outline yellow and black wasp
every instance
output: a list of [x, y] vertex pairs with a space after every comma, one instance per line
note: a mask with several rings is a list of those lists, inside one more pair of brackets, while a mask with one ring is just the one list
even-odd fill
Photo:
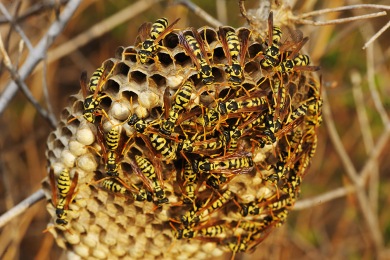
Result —
[[142, 64], [146, 63], [149, 59], [153, 57], [157, 51], [159, 47], [159, 42], [169, 33], [173, 30], [173, 26], [178, 22], [180, 18], [176, 19], [172, 24], [168, 26], [168, 20], [165, 18], [161, 18], [157, 20], [152, 24], [150, 23], [145, 23], [141, 25], [138, 31], [140, 38], [142, 42], [141, 44], [141, 48], [138, 52], [139, 59]]
[[225, 190], [222, 194], [217, 193], [219, 194], [219, 198], [209, 203], [208, 202], [203, 205], [195, 210], [186, 212], [181, 218], [181, 222], [186, 228], [190, 227], [194, 227], [198, 223], [206, 221], [208, 217], [221, 208], [233, 199], [234, 195], [234, 193], [229, 190]]
[[[71, 180], [70, 175], [68, 169], [64, 169], [59, 175], [56, 182], [53, 169], [51, 169], [49, 174], [49, 178], [52, 191], [52, 202], [56, 210], [56, 214], [57, 218], [55, 222], [56, 226], [61, 229], [66, 229], [68, 222], [67, 216], [68, 216], [69, 205], [73, 199], [75, 189], [77, 185], [78, 179], [78, 173], [76, 172]], [[57, 190], [59, 191], [57, 194]]]
[[184, 35], [180, 32], [178, 36], [179, 38], [179, 43], [183, 46], [188, 56], [190, 56], [193, 62], [198, 70], [198, 78], [202, 78], [202, 82], [206, 85], [209, 85], [213, 83], [215, 79], [212, 73], [212, 68], [205, 49], [203, 41], [197, 30], [192, 27], [192, 35], [188, 34]]
[[89, 123], [94, 123], [99, 110], [108, 117], [105, 112], [105, 111], [100, 109], [100, 104], [103, 99], [107, 96], [101, 93], [103, 86], [107, 80], [110, 76], [116, 65], [115, 63], [105, 77], [104, 72], [108, 69], [108, 65], [104, 65], [98, 68], [93, 74], [89, 82], [88, 87], [89, 91], [93, 94], [88, 95], [87, 84], [87, 75], [86, 71], [83, 71], [80, 78], [80, 83], [83, 95], [85, 99], [83, 105], [84, 109], [83, 116]]
[[[294, 44], [295, 46], [294, 50], [292, 51], [287, 51], [283, 54], [284, 58], [282, 58], [282, 60], [279, 65], [274, 67], [274, 70], [277, 71], [281, 72], [282, 74], [290, 72], [293, 70], [298, 71], [296, 70], [303, 71], [316, 71], [320, 69], [320, 67], [316, 66], [308, 66], [310, 63], [310, 59], [308, 55], [300, 54], [299, 53], [303, 46], [308, 40], [309, 39], [308, 37], [304, 37]], [[302, 34], [297, 34], [300, 35]]]
[[134, 200], [139, 201], [146, 201], [144, 200], [151, 202], [152, 200], [152, 194], [148, 191], [142, 188], [140, 189], [134, 185], [131, 186], [133, 187], [128, 186], [125, 182], [118, 177], [108, 177], [101, 180], [101, 186], [105, 189], [114, 193], [118, 193], [123, 195], [125, 196], [129, 196], [133, 197]]
[[259, 112], [263, 109], [266, 109], [268, 104], [268, 99], [267, 101], [266, 95], [264, 91], [257, 91], [253, 93], [252, 93], [250, 98], [246, 97], [246, 96], [235, 99], [231, 99], [225, 102], [219, 102], [215, 110], [222, 115], [244, 112]]
[[103, 65], [97, 69], [96, 70], [92, 75], [89, 82], [88, 86], [89, 90], [91, 93], [95, 93], [96, 90], [101, 91], [98, 89], [102, 86], [100, 86], [101, 80], [103, 76], [105, 69], [104, 65]]
[[100, 146], [102, 150], [102, 156], [104, 160], [105, 164], [105, 168], [107, 175], [115, 177], [119, 175], [118, 171], [119, 169], [119, 161], [123, 155], [125, 151], [127, 144], [131, 139], [124, 143], [124, 137], [121, 137], [122, 133], [118, 127], [112, 127], [110, 131], [105, 135], [100, 124], [97, 128], [97, 139]]
[[193, 203], [196, 197], [195, 190], [196, 192], [197, 180], [197, 175], [193, 170], [191, 164], [185, 161], [185, 165], [182, 170], [181, 175], [182, 180], [183, 178], [184, 184], [184, 192], [182, 197], [185, 204]]
[[167, 162], [171, 162], [171, 161], [176, 159], [177, 143], [167, 138], [161, 136], [155, 132], [151, 128], [150, 132], [146, 132], [146, 130], [150, 125], [142, 119], [138, 118], [137, 114], [133, 114], [129, 119], [128, 124], [134, 127], [137, 132], [141, 134], [140, 136], [143, 140], [148, 148], [152, 151], [154, 150], [161, 154], [161, 159]]
[[[172, 132], [174, 128], [180, 112], [184, 110], [188, 105], [190, 102], [191, 94], [193, 93], [194, 89], [193, 83], [190, 81], [186, 81], [184, 85], [182, 85], [176, 93], [172, 107], [169, 109], [168, 118], [163, 120], [162, 121], [159, 130], [162, 133], [169, 136]], [[168, 107], [165, 107], [165, 110], [168, 111]]]
[[273, 13], [272, 10], [269, 14], [268, 21], [268, 40], [267, 47], [263, 55], [263, 59], [259, 63], [264, 67], [270, 67], [270, 66], [274, 67], [278, 65], [279, 64], [280, 52], [280, 48], [279, 43], [281, 40], [282, 36], [282, 32], [280, 28], [276, 26], [273, 25]]
[[233, 174], [242, 173], [243, 174], [251, 172], [253, 170], [254, 164], [252, 157], [252, 154], [244, 151], [238, 151], [238, 152], [230, 154], [220, 157], [211, 159], [195, 160], [193, 162], [193, 171], [201, 173], [214, 173], [229, 174]]
[[[133, 169], [137, 174], [138, 175], [142, 174], [144, 175], [151, 181], [155, 196], [157, 197], [157, 201], [156, 204], [157, 206], [161, 206], [161, 205], [169, 202], [164, 189], [163, 183], [159, 180], [158, 176], [161, 176], [161, 171], [159, 168], [154, 166], [151, 161], [144, 157], [143, 156], [135, 155], [135, 159], [136, 165], [132, 164], [131, 165]], [[138, 173], [140, 169], [141, 173]], [[160, 171], [158, 174], [156, 171]]]
[[250, 30], [246, 29], [240, 31], [240, 35], [237, 35], [233, 30], [227, 30], [223, 27], [219, 27], [218, 35], [224, 51], [225, 55], [227, 59], [227, 64], [224, 71], [228, 74], [228, 80], [231, 84], [234, 89], [241, 85], [244, 79], [244, 66], [246, 55], [248, 49], [248, 45], [250, 34]]
[[173, 234], [176, 239], [188, 239], [195, 238], [202, 239], [202, 237], [215, 237], [225, 232], [226, 228], [223, 224], [217, 224], [213, 225], [203, 225], [199, 227], [193, 228], [182, 228], [177, 230], [175, 229], [173, 230]]

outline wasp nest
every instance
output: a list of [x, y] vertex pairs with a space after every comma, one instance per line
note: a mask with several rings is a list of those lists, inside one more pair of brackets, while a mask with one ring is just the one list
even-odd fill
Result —
[[269, 19], [270, 28], [263, 39], [255, 38], [249, 29], [228, 27], [173, 30], [174, 21], [169, 27], [165, 18], [141, 26], [138, 45], [118, 48], [115, 57], [105, 61], [88, 80], [84, 72], [81, 77], [81, 92], [71, 97], [71, 104], [64, 109], [58, 128], [49, 135], [47, 155], [50, 173], [43, 184], [48, 200], [48, 209], [53, 221], [48, 230], [54, 235], [59, 246], [83, 258], [122, 258], [141, 259], [164, 258], [186, 258], [203, 259], [221, 255], [225, 252], [245, 252], [259, 244], [271, 230], [284, 222], [299, 193], [299, 188], [316, 148], [316, 129], [321, 121], [321, 103], [319, 84], [312, 73], [317, 67], [309, 66], [309, 56], [298, 53], [308, 38], [294, 36], [292, 40], [282, 40], [282, 29], [272, 25], [272, 12]]

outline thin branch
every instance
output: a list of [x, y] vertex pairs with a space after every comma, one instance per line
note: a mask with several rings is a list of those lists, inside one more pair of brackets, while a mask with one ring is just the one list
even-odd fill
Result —
[[[47, 80], [46, 81], [47, 71], [47, 61], [46, 58], [43, 62], [43, 71], [42, 84], [42, 88], [45, 102], [47, 107], [47, 111], [48, 111], [50, 117], [56, 119], [55, 115], [54, 115], [52, 106], [48, 89]], [[55, 128], [57, 124], [58, 123], [56, 123]]]
[[186, 6], [186, 7], [190, 10], [200, 17], [202, 18], [208, 23], [215, 27], [219, 27], [224, 25], [219, 21], [217, 20], [207, 13], [202, 9], [191, 1], [187, 0], [179, 0], [174, 3], [179, 4]]
[[355, 192], [356, 188], [352, 185], [349, 185], [345, 187], [341, 187], [311, 198], [306, 199], [297, 201], [293, 209], [294, 210], [301, 210], [309, 208], [320, 205], [324, 203], [338, 198], [343, 197], [348, 194]]
[[[41, 60], [45, 58], [45, 54], [47, 50], [53, 43], [55, 39], [62, 31], [67, 23], [72, 17], [77, 8], [82, 0], [70, 0], [68, 4], [64, 9], [60, 16], [59, 15], [59, 19], [53, 22], [45, 36], [41, 39], [35, 48], [30, 53], [22, 67], [20, 68], [19, 73], [21, 81], [24, 81], [30, 74], [36, 66]], [[9, 82], [0, 97], [0, 116], [7, 106], [18, 90], [18, 85], [14, 82]]]
[[30, 41], [21, 28], [15, 21], [11, 14], [8, 11], [2, 3], [0, 3], [0, 10], [4, 15], [5, 17], [14, 28], [19, 34], [27, 46], [30, 52], [33, 51], [33, 47]]
[[378, 139], [378, 140], [371, 152], [366, 163], [363, 168], [360, 172], [361, 178], [364, 179], [371, 173], [372, 167], [376, 164], [378, 159], [382, 153], [383, 153], [390, 138], [390, 124], [386, 124], [384, 131]]
[[361, 211], [364, 218], [367, 224], [367, 229], [372, 239], [373, 239], [377, 254], [382, 250], [383, 245], [383, 241], [376, 214], [375, 214], [363, 189], [364, 185], [363, 179], [359, 177], [350, 159], [343, 146], [340, 138], [338, 134], [331, 114], [329, 101], [327, 96], [326, 89], [323, 89], [323, 100], [324, 104], [323, 109], [323, 113], [327, 128], [332, 142], [335, 147], [336, 151], [340, 157], [348, 175], [356, 187], [356, 193]]
[[359, 4], [357, 5], [352, 5], [339, 7], [335, 8], [331, 8], [323, 9], [305, 13], [298, 16], [298, 18], [305, 18], [307, 17], [319, 15], [332, 12], [336, 12], [348, 10], [357, 9], [375, 9], [390, 10], [390, 6], [386, 5], [368, 4]]
[[368, 40], [362, 48], [363, 49], [365, 49], [382, 34], [390, 27], [390, 20], [386, 25], [382, 27], [379, 31]]
[[[352, 71], [350, 76], [353, 87], [353, 94], [355, 101], [358, 120], [362, 134], [363, 142], [367, 155], [374, 149], [374, 141], [368, 117], [365, 106], [365, 102], [362, 89], [361, 83], [361, 79], [360, 74], [356, 71]], [[369, 184], [369, 192], [368, 194], [373, 211], [377, 212], [378, 207], [379, 177], [379, 173], [378, 162], [373, 167], [370, 175]]]
[[[29, 17], [35, 14], [41, 13], [42, 12], [48, 9], [53, 9], [53, 7], [57, 7], [59, 5], [63, 5], [70, 1], [68, 0], [62, 0], [58, 1], [49, 1], [43, 2], [33, 5], [24, 13], [19, 16], [15, 17], [14, 18], [15, 22], [20, 22]], [[7, 23], [8, 23], [8, 19], [0, 17], [0, 24]]]
[[363, 15], [345, 18], [336, 19], [332, 20], [324, 21], [314, 21], [303, 19], [291, 19], [293, 20], [298, 24], [305, 24], [318, 26], [329, 25], [345, 23], [358, 20], [368, 19], [386, 15], [387, 14], [386, 11], [381, 11], [383, 12], [378, 12], [376, 13]]
[[373, 98], [374, 104], [379, 114], [384, 125], [388, 125], [389, 123], [389, 118], [381, 100], [380, 95], [377, 90], [376, 84], [375, 81], [375, 75], [374, 52], [374, 48], [375, 47], [371, 46], [366, 50], [367, 56], [367, 74], [368, 84], [372, 98]]
[[2, 215], [0, 217], [0, 228], [2, 227], [19, 215], [26, 211], [29, 208], [41, 200], [44, 199], [44, 190], [40, 189], [18, 204], [12, 208]]
[[360, 187], [363, 185], [359, 180], [359, 176], [358, 176], [355, 168], [343, 145], [339, 135], [338, 135], [330, 109], [330, 106], [325, 87], [322, 92], [323, 96], [323, 103], [324, 103], [322, 111], [323, 111], [324, 121], [326, 122], [326, 126], [329, 134], [337, 153], [340, 157], [346, 171], [351, 180]]
[[97, 38], [112, 30], [115, 27], [129, 20], [139, 14], [143, 12], [147, 9], [153, 6], [162, 0], [140, 0], [133, 4], [118, 12], [99, 23], [96, 24], [86, 31], [78, 35], [72, 39], [67, 41], [54, 49], [48, 52], [47, 57], [47, 64], [48, 64], [61, 58], [76, 50]]
[[10, 73], [12, 78], [17, 85], [22, 91], [26, 97], [32, 104], [35, 107], [39, 114], [49, 122], [54, 129], [57, 125], [57, 121], [54, 115], [49, 113], [44, 109], [41, 107], [39, 103], [34, 97], [23, 80], [22, 81], [18, 72], [12, 64], [10, 58], [5, 50], [2, 39], [1, 34], [0, 36], [0, 53], [2, 54], [5, 67], [7, 68]]

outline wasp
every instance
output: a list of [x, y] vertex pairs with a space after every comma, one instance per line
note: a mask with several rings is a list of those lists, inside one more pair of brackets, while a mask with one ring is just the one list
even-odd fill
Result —
[[171, 161], [176, 159], [177, 157], [176, 152], [177, 148], [177, 144], [155, 133], [151, 133], [149, 136], [151, 144], [156, 150], [156, 151], [160, 153], [164, 161], [170, 162]]
[[163, 184], [161, 183], [157, 177], [156, 169], [155, 168], [151, 162], [146, 158], [142, 156], [136, 155], [135, 157], [136, 163], [139, 168], [146, 177], [152, 182], [152, 187], [153, 185], [154, 192], [157, 198], [158, 199], [156, 204], [159, 206], [165, 203], [169, 202], [167, 197], [163, 188]]
[[139, 201], [152, 201], [152, 194], [148, 191], [144, 189], [138, 189], [135, 185], [131, 185], [134, 187], [132, 188], [130, 187], [123, 182], [120, 178], [116, 177], [110, 177], [108, 178], [104, 178], [101, 183], [101, 186], [107, 190], [112, 192], [117, 193], [124, 195], [128, 195], [132, 196], [134, 200]]
[[142, 134], [141, 137], [149, 148], [150, 143], [153, 148], [149, 149], [154, 149], [162, 155], [162, 159], [169, 162], [176, 159], [177, 144], [168, 139], [163, 137], [158, 134], [153, 132], [149, 133], [145, 133], [146, 128], [150, 125], [144, 121], [145, 120], [138, 118], [137, 114], [133, 114], [129, 119], [128, 124], [134, 127], [137, 132]]
[[96, 92], [93, 94], [87, 96], [87, 75], [86, 71], [83, 71], [80, 78], [80, 83], [83, 94], [85, 98], [83, 105], [84, 109], [83, 116], [88, 122], [93, 123], [95, 122], [96, 114], [100, 104], [105, 95], [101, 95], [101, 94]]
[[215, 79], [212, 73], [212, 69], [202, 40], [198, 32], [193, 28], [192, 29], [193, 36], [188, 34], [184, 36], [181, 32], [178, 36], [179, 38], [179, 43], [183, 46], [186, 52], [191, 58], [198, 70], [198, 78], [202, 78], [202, 82], [206, 85], [209, 85], [213, 83]]
[[168, 26], [168, 20], [165, 18], [161, 18], [157, 20], [152, 24], [150, 23], [145, 23], [141, 25], [138, 31], [141, 41], [142, 41], [141, 48], [138, 52], [139, 59], [142, 64], [146, 63], [149, 59], [154, 56], [157, 51], [159, 47], [159, 43], [167, 34], [171, 32], [173, 27], [180, 19], [176, 19], [172, 24]]
[[118, 171], [119, 169], [119, 165], [118, 161], [123, 154], [126, 146], [125, 142], [121, 141], [121, 133], [117, 127], [113, 127], [107, 134], [104, 138], [104, 133], [102, 127], [98, 125], [97, 130], [97, 139], [100, 145], [105, 163], [105, 168], [107, 175], [115, 177], [119, 175]]
[[[225, 102], [220, 102], [217, 107], [217, 111], [222, 115], [225, 115], [231, 113], [246, 111], [257, 111], [261, 110], [262, 107], [267, 107], [265, 106], [269, 103], [266, 97], [262, 96], [263, 97], [258, 97], [248, 98], [244, 97], [237, 100], [233, 99], [230, 100]], [[255, 93], [255, 95], [256, 95], [264, 94], [263, 90]]]
[[239, 129], [238, 127], [234, 126], [232, 126], [231, 129], [228, 130], [229, 138], [228, 146], [227, 147], [227, 151], [228, 153], [232, 153], [237, 150], [238, 144], [238, 142], [241, 136], [243, 135], [244, 131], [243, 129]]
[[173, 233], [176, 238], [176, 239], [180, 239], [184, 238], [189, 239], [200, 236], [209, 237], [215, 237], [225, 232], [225, 228], [224, 225], [211, 225], [213, 226], [198, 228], [185, 228], [177, 230], [173, 230]]
[[207, 216], [209, 216], [216, 211], [221, 208], [230, 201], [234, 194], [229, 190], [226, 190], [224, 193], [220, 194], [220, 197], [212, 202], [209, 203], [212, 205], [207, 206], [211, 197], [201, 206], [198, 207], [194, 205], [194, 209], [186, 212], [182, 217], [181, 215], [181, 222], [186, 228], [190, 227], [194, 227], [197, 223], [202, 222], [206, 220]]
[[203, 155], [211, 156], [226, 145], [229, 141], [228, 131], [222, 131], [222, 134], [215, 138], [211, 138], [203, 141], [195, 141], [187, 139], [185, 139], [179, 143], [178, 150], [190, 153], [195, 153]]
[[294, 51], [288, 51], [284, 53], [285, 59], [277, 66], [275, 66], [274, 70], [283, 73], [287, 73], [292, 71], [293, 70], [317, 71], [321, 68], [317, 66], [308, 66], [310, 63], [310, 59], [308, 55], [301, 54], [297, 53], [302, 49], [303, 45], [307, 42], [309, 38], [308, 37], [304, 37], [301, 41], [299, 41], [295, 47]]
[[273, 25], [273, 13], [272, 10], [269, 14], [268, 21], [268, 38], [267, 49], [265, 50], [264, 57], [260, 62], [260, 64], [264, 67], [270, 67], [270, 66], [274, 67], [278, 65], [280, 54], [280, 49], [279, 45], [278, 45], [282, 37], [282, 32], [280, 28]]
[[270, 224], [271, 223], [273, 219], [272, 215], [267, 215], [260, 220], [256, 219], [256, 222], [252, 221], [243, 221], [239, 222], [238, 227], [241, 228], [246, 231], [251, 232], [257, 232], [265, 230]]
[[268, 101], [266, 97], [264, 91], [257, 91], [253, 93], [251, 98], [245, 97], [241, 97], [237, 99], [232, 99], [225, 102], [218, 102], [215, 108], [207, 109], [205, 115], [204, 115], [196, 120], [203, 126], [211, 126], [215, 122], [220, 121], [221, 117], [227, 115], [234, 116], [233, 113], [254, 112], [259, 112], [267, 107]]
[[[99, 108], [101, 102], [107, 95], [101, 94], [102, 87], [104, 83], [112, 73], [116, 65], [115, 63], [109, 72], [107, 76], [103, 77], [104, 72], [107, 68], [106, 65], [103, 65], [96, 70], [93, 74], [89, 82], [89, 91], [93, 94], [87, 95], [87, 74], [84, 70], [81, 75], [80, 79], [80, 83], [83, 95], [85, 99], [83, 105], [84, 111], [83, 116], [88, 122], [93, 123], [95, 122], [97, 111]], [[104, 110], [101, 110], [104, 115], [108, 117]]]
[[[223, 27], [219, 27], [218, 35], [222, 45], [228, 63], [225, 68], [225, 71], [228, 75], [228, 80], [232, 85], [234, 87], [240, 86], [244, 79], [244, 74], [243, 70], [245, 61], [246, 54], [248, 49], [248, 44], [250, 32], [249, 30], [243, 30], [240, 37], [233, 31], [226, 31]], [[239, 61], [237, 60], [239, 56]]]
[[[50, 184], [52, 189], [52, 202], [56, 209], [56, 214], [57, 218], [55, 222], [56, 226], [64, 230], [68, 222], [67, 216], [69, 208], [69, 205], [73, 199], [74, 192], [77, 185], [78, 179], [78, 175], [77, 171], [71, 181], [70, 175], [68, 169], [64, 169], [59, 175], [57, 179], [57, 186], [56, 183], [54, 174], [53, 169], [51, 169], [49, 175]], [[59, 198], [57, 198], [57, 188], [59, 192]]]
[[206, 183], [206, 184], [215, 189], [218, 190], [220, 189], [220, 185], [226, 183], [232, 178], [235, 176], [231, 175], [229, 176], [225, 174], [220, 174], [216, 175], [216, 174], [211, 173], [207, 176]]
[[177, 92], [174, 101], [174, 103], [169, 111], [169, 115], [167, 119], [162, 121], [159, 131], [164, 134], [169, 136], [172, 132], [175, 126], [177, 120], [179, 116], [179, 113], [187, 107], [190, 101], [191, 95], [194, 89], [193, 83], [191, 81], [187, 81]]
[[89, 91], [94, 94], [98, 87], [99, 89], [99, 84], [102, 78], [103, 74], [105, 70], [105, 67], [103, 66], [101, 66], [93, 73], [90, 79], [88, 87], [89, 87]]
[[144, 133], [144, 132], [149, 125], [144, 120], [139, 118], [136, 114], [134, 114], [129, 118], [128, 123], [129, 125], [134, 127], [137, 132], [140, 133]]
[[251, 153], [243, 152], [240, 151], [236, 153], [227, 155], [219, 158], [199, 160], [200, 161], [194, 160], [193, 164], [193, 168], [195, 172], [204, 173], [228, 173], [226, 174], [233, 173], [244, 173], [242, 174], [248, 173], [252, 171], [254, 165]]
[[185, 165], [183, 170], [182, 171], [182, 177], [184, 180], [184, 186], [185, 194], [183, 194], [183, 202], [186, 204], [193, 202], [196, 198], [195, 193], [196, 186], [197, 176], [196, 174], [189, 163], [185, 162]]

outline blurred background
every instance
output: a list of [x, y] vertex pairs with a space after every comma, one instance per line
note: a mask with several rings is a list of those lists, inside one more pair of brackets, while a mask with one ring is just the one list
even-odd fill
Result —
[[[390, 108], [390, 50], [389, 46], [390, 30], [384, 31], [382, 35], [366, 48], [362, 49], [366, 42], [390, 21], [390, 14], [374, 18], [321, 26], [295, 24], [310, 39], [304, 50], [312, 57], [312, 65], [321, 65], [322, 90], [329, 102], [324, 104], [324, 122], [318, 133], [319, 137], [317, 152], [302, 185], [301, 198], [283, 226], [274, 230], [252, 255], [238, 254], [236, 259], [357, 259], [390, 258], [389, 242], [390, 238], [390, 212], [387, 208], [390, 198], [386, 191], [390, 190], [390, 161], [386, 160], [389, 152], [390, 122], [388, 116]], [[90, 76], [107, 58], [114, 56], [117, 47], [133, 45], [140, 25], [145, 22], [152, 22], [163, 16], [171, 20], [181, 17], [175, 28], [213, 26], [204, 14], [194, 13], [187, 1], [171, 1], [83, 0], [47, 51], [30, 53], [28, 44], [34, 48], [58, 19], [60, 14], [79, 1], [51, 0], [3, 0], [0, 4], [0, 31], [4, 49], [15, 70], [21, 70], [30, 56], [45, 55], [24, 81], [33, 96], [44, 109], [48, 109], [58, 118], [70, 95], [80, 90], [79, 79], [81, 71], [86, 70]], [[5, 54], [0, 52], [0, 214], [6, 212], [15, 205], [40, 189], [41, 180], [47, 175], [45, 154], [46, 138], [53, 128], [50, 122], [39, 114], [36, 109], [19, 89], [9, 102], [3, 97], [12, 77], [5, 65]], [[62, 249], [58, 248], [49, 233], [43, 233], [49, 220], [43, 199], [0, 229], [0, 259], [59, 259], [62, 255]], [[199, 0], [191, 2], [221, 23], [235, 27], [245, 26], [246, 21], [240, 14], [237, 0]], [[361, 4], [389, 4], [389, 1], [315, 1], [286, 1], [278, 0], [278, 4], [289, 4], [293, 7], [290, 14], [296, 17], [315, 10]], [[385, 9], [363, 8], [312, 16], [304, 19], [315, 21], [328, 21], [380, 12]], [[257, 9], [260, 1], [248, 0], [244, 2], [247, 9]], [[17, 32], [22, 30], [29, 41], [21, 45], [21, 34]]]

